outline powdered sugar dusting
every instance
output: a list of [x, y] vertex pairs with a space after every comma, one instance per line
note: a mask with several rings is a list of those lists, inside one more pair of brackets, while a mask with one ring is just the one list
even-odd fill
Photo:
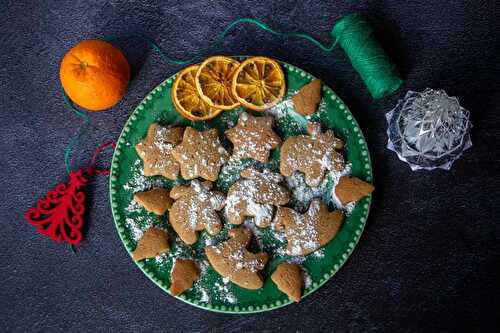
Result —
[[217, 282], [213, 285], [218, 293], [218, 298], [231, 304], [235, 304], [238, 301], [236, 297], [232, 292], [228, 283], [221, 283]]
[[[294, 256], [299, 255], [307, 251], [313, 250], [314, 251], [320, 247], [318, 231], [316, 229], [316, 225], [306, 220], [307, 217], [301, 214], [293, 214], [295, 228], [287, 228], [286, 232], [289, 245], [291, 245], [289, 249], [289, 254]], [[320, 208], [318, 201], [314, 201], [311, 205], [307, 213], [310, 216], [314, 216]]]
[[304, 282], [304, 286], [306, 289], [309, 288], [312, 284], [312, 279], [308, 272], [303, 267], [302, 269], [303, 276]]
[[138, 241], [142, 236], [144, 232], [140, 226], [139, 228], [139, 226], [133, 218], [127, 218], [126, 217], [125, 222], [131, 233], [132, 238], [136, 241]]
[[311, 187], [306, 184], [305, 179], [303, 174], [299, 172], [295, 172], [292, 176], [286, 178], [286, 182], [292, 193], [292, 199], [294, 200], [296, 207], [299, 211], [304, 211], [308, 208], [311, 201], [315, 198], [320, 198], [324, 196], [327, 190], [328, 180], [326, 176], [320, 184], [320, 185], [315, 187]]
[[207, 290], [205, 289], [200, 289], [201, 294], [200, 301], [202, 303], [208, 303], [210, 302], [210, 298]]
[[134, 200], [133, 199], [125, 209], [126, 212], [129, 213], [133, 213], [140, 212], [143, 208]]
[[136, 160], [131, 168], [132, 177], [122, 186], [125, 191], [129, 191], [133, 193], [144, 191], [149, 189], [153, 187], [164, 187], [164, 182], [161, 178], [156, 178], [146, 177], [143, 170], [141, 160]]
[[262, 173], [252, 169], [246, 169], [245, 179], [241, 179], [230, 188], [226, 201], [225, 214], [229, 221], [234, 224], [240, 224], [243, 220], [245, 216], [253, 216], [256, 225], [260, 227], [267, 227], [271, 222], [274, 209], [272, 205], [286, 204], [288, 195], [286, 189], [279, 184], [282, 181], [283, 177], [266, 169]]
[[294, 256], [287, 260], [288, 263], [295, 264], [302, 264], [306, 259], [306, 257], [304, 256]]
[[315, 258], [319, 259], [323, 259], [325, 255], [325, 253], [324, 248], [322, 248], [312, 253], [311, 255]]

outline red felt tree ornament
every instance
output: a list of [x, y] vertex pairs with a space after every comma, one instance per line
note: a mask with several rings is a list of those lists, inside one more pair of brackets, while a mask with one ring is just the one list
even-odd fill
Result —
[[100, 174], [108, 174], [109, 170], [96, 168], [96, 159], [99, 153], [110, 147], [115, 148], [115, 142], [107, 142], [98, 147], [94, 153], [89, 167], [69, 172], [69, 182], [56, 185], [54, 189], [48, 192], [45, 197], [39, 200], [34, 208], [31, 208], [26, 211], [25, 217], [28, 222], [35, 227], [39, 233], [49, 237], [55, 241], [63, 241], [73, 245], [79, 244], [83, 240], [82, 229], [84, 222], [84, 216], [86, 208], [85, 203], [86, 197], [84, 191], [92, 176]]

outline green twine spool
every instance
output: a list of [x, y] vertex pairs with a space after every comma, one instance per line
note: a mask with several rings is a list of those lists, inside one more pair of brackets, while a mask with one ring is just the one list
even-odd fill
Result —
[[375, 38], [373, 30], [367, 20], [360, 13], [354, 13], [343, 18], [337, 22], [331, 32], [332, 36], [344, 50], [355, 69], [360, 75], [372, 96], [376, 99], [384, 97], [393, 93], [402, 85], [403, 81], [399, 77], [395, 66]]

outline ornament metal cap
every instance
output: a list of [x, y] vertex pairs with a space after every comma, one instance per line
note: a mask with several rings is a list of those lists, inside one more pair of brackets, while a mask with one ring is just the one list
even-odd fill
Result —
[[461, 107], [457, 98], [448, 96], [444, 90], [435, 90], [427, 88], [422, 92], [408, 91], [404, 99], [398, 101], [396, 107], [386, 114], [388, 125], [387, 131], [388, 139], [387, 149], [395, 151], [399, 159], [409, 164], [413, 171], [421, 169], [430, 170], [438, 168], [449, 170], [455, 160], [461, 157], [463, 151], [471, 147], [470, 130], [472, 126], [469, 119], [469, 111]]

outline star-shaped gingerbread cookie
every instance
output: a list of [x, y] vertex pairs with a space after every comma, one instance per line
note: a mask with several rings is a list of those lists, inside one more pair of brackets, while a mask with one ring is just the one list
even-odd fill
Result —
[[339, 139], [335, 137], [333, 131], [329, 130], [323, 133], [319, 123], [309, 123], [307, 127], [309, 135], [301, 135], [290, 137], [283, 143], [280, 153], [280, 173], [285, 176], [292, 176], [295, 171], [302, 171], [305, 175], [305, 180], [307, 185], [314, 187], [319, 185], [324, 177], [325, 171], [340, 171], [344, 166], [344, 161], [343, 157], [336, 149], [343, 149], [343, 142]]
[[308, 210], [305, 214], [301, 214], [290, 208], [284, 207], [279, 207], [275, 217], [275, 227], [279, 230], [284, 228], [287, 241], [287, 245], [286, 254], [293, 256], [303, 256], [312, 253], [328, 243], [335, 237], [343, 221], [343, 216], [342, 212], [338, 211], [329, 212], [327, 205], [323, 203], [318, 199], [314, 199], [311, 203]]
[[176, 145], [181, 142], [184, 128], [178, 127], [166, 128], [154, 122], [149, 128], [146, 137], [136, 145], [136, 150], [139, 156], [144, 161], [144, 176], [150, 176], [161, 175], [169, 179], [175, 180], [179, 172], [179, 164], [172, 158], [172, 151]]
[[264, 163], [268, 162], [270, 151], [275, 148], [281, 143], [281, 138], [272, 130], [273, 122], [273, 118], [264, 116], [262, 117], [255, 117], [243, 111], [239, 116], [239, 120], [236, 126], [227, 130], [225, 133], [227, 137], [234, 145], [232, 157], [236, 159], [251, 158], [257, 161]]
[[250, 289], [260, 289], [263, 285], [263, 280], [258, 271], [263, 270], [268, 260], [268, 256], [265, 252], [255, 253], [250, 252], [245, 248], [249, 245], [251, 238], [251, 232], [245, 228], [234, 228], [229, 231], [229, 239], [215, 246], [206, 246], [205, 252], [210, 263], [215, 270], [223, 277], [228, 279], [232, 282], [243, 288]]
[[221, 193], [216, 191], [211, 191], [212, 183], [208, 182], [201, 183], [197, 180], [193, 180], [189, 186], [177, 185], [170, 192], [170, 197], [176, 201], [172, 205], [169, 211], [169, 217], [170, 223], [183, 242], [187, 244], [194, 244], [198, 238], [197, 232], [206, 229], [209, 234], [214, 235], [220, 232], [222, 226], [220, 218], [217, 212], [223, 209], [225, 196]]
[[214, 128], [203, 131], [198, 131], [191, 127], [187, 127], [184, 132], [182, 142], [173, 149], [172, 154], [174, 158], [180, 165], [181, 176], [187, 180], [194, 179], [200, 177], [213, 182], [217, 180], [221, 166], [228, 160], [228, 153], [221, 144], [218, 135], [218, 131]]

